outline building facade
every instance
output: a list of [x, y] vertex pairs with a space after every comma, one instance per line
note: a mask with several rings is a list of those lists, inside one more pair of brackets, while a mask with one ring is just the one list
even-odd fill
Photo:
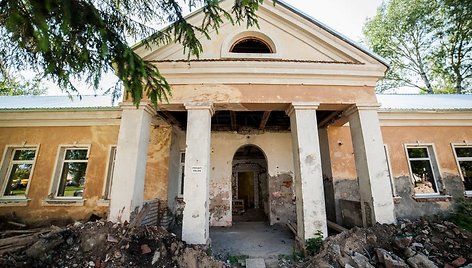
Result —
[[[93, 214], [106, 215], [111, 221], [126, 221], [147, 200], [160, 199], [176, 214], [182, 213], [182, 239], [193, 244], [207, 244], [210, 226], [228, 226], [251, 213], [271, 224], [297, 222], [297, 234], [303, 241], [320, 231], [327, 236], [327, 220], [348, 226], [361, 226], [376, 223], [394, 223], [397, 218], [412, 218], [448, 211], [458, 199], [472, 195], [472, 96], [442, 95], [375, 95], [375, 85], [389, 67], [385, 61], [322, 24], [283, 3], [273, 4], [266, 2], [259, 9], [259, 29], [226, 23], [208, 39], [201, 37], [204, 52], [199, 58], [187, 60], [182, 47], [176, 43], [150, 49], [139, 45], [134, 50], [142, 57], [156, 64], [172, 86], [172, 96], [157, 109], [144, 99], [138, 107], [125, 97], [118, 107], [102, 103], [102, 98], [84, 97], [83, 102], [66, 103], [58, 97], [10, 97], [0, 98], [0, 150], [4, 151], [0, 169], [1, 195], [0, 214], [14, 213], [26, 219], [35, 220], [64, 217], [83, 219]], [[197, 24], [204, 16], [197, 12], [189, 16], [190, 22]], [[222, 7], [229, 9], [232, 1], [223, 1]]]

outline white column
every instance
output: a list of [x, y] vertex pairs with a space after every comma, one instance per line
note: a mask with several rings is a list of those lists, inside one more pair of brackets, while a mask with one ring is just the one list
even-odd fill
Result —
[[364, 225], [370, 225], [376, 222], [383, 223], [395, 223], [394, 206], [390, 184], [386, 157], [384, 152], [382, 136], [377, 111], [379, 106], [358, 106], [348, 109], [344, 114], [348, 116], [353, 146], [361, 198], [361, 205]]
[[183, 213], [182, 239], [190, 244], [207, 244], [209, 237], [209, 185], [211, 141], [211, 118], [214, 112], [212, 105], [208, 103], [192, 103], [185, 106], [188, 112], [186, 136], [186, 146], [184, 181], [184, 197], [185, 207]]
[[131, 212], [142, 205], [143, 201], [145, 176], [150, 129], [150, 125], [155, 111], [149, 103], [142, 101], [138, 108], [132, 103], [121, 103], [122, 115], [117, 145], [117, 151], [111, 191], [109, 220], [116, 222], [120, 222], [129, 221]]
[[287, 112], [290, 118], [294, 159], [295, 183], [297, 218], [297, 234], [302, 241], [314, 237], [317, 231], [321, 231], [325, 238], [327, 235], [327, 225], [322, 174], [322, 170], [319, 141], [316, 111], [318, 107], [318, 103], [293, 103], [291, 107]]

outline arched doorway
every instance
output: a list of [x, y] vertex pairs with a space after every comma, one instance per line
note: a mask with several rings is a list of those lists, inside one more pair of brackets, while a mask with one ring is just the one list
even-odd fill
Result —
[[262, 150], [256, 146], [252, 145], [247, 145], [239, 148], [234, 155], [232, 163], [232, 206], [233, 222], [244, 221], [267, 221], [269, 213], [269, 196], [268, 189], [267, 162], [264, 154]]

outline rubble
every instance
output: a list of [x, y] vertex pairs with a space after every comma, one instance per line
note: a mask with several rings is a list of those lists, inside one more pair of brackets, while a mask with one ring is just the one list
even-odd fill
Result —
[[[26, 229], [22, 226], [15, 226], [24, 229], [0, 231], [0, 267], [89, 267], [102, 268], [125, 267], [212, 267], [218, 268], [230, 265], [216, 260], [207, 254], [208, 248], [201, 246], [190, 246], [180, 240], [173, 234], [161, 227], [153, 226], [140, 226], [128, 224], [119, 224], [98, 220], [99, 221], [82, 223], [77, 222], [61, 227], [52, 226], [43, 228]], [[367, 268], [375, 267], [396, 268], [460, 268], [472, 268], [472, 234], [448, 221], [422, 219], [412, 222], [405, 219], [396, 225], [378, 224], [368, 228], [353, 228], [337, 235], [328, 237], [323, 243], [320, 252], [303, 263], [295, 262], [279, 262], [279, 267], [314, 267], [338, 268], [342, 267]]]
[[223, 263], [216, 260], [206, 254], [206, 248], [199, 246], [190, 246], [181, 241], [173, 234], [160, 227], [154, 226], [139, 226], [133, 227], [128, 224], [122, 225], [100, 220], [95, 222], [79, 223], [71, 224], [61, 228], [53, 227], [35, 229], [34, 232], [27, 230], [8, 231], [0, 232], [0, 267], [93, 267], [98, 268], [131, 267], [210, 267], [216, 268], [223, 267]]
[[324, 241], [320, 252], [304, 263], [304, 267], [328, 267], [332, 268], [349, 267], [361, 268], [368, 267], [403, 268], [428, 268], [445, 267], [449, 268], [466, 267], [472, 267], [472, 234], [450, 222], [437, 219], [433, 220], [422, 219], [415, 221], [403, 220], [397, 225], [389, 224], [377, 225], [367, 228], [359, 228], [355, 227], [349, 230], [328, 238]]

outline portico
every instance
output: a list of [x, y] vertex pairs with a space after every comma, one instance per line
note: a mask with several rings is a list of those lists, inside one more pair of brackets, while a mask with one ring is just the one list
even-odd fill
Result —
[[[182, 238], [192, 244], [208, 243], [209, 226], [230, 226], [233, 221], [233, 200], [250, 198], [243, 206], [257, 207], [264, 211], [270, 224], [296, 222], [301, 242], [318, 234], [327, 235], [327, 214], [334, 222], [340, 213], [336, 195], [340, 195], [332, 178], [337, 170], [330, 160], [333, 149], [329, 147], [331, 130], [349, 123], [358, 183], [359, 199], [363, 225], [395, 222], [393, 202], [377, 112], [378, 104], [374, 90], [375, 82], [383, 76], [387, 66], [380, 58], [348, 41], [317, 22], [300, 14], [281, 3], [276, 5], [262, 5], [260, 11], [261, 29], [246, 29], [242, 26], [225, 24], [218, 35], [212, 36], [212, 43], [202, 39], [204, 51], [199, 59], [184, 60], [181, 48], [174, 44], [150, 49], [140, 46], [135, 49], [138, 54], [156, 64], [172, 86], [172, 97], [148, 115], [153, 118], [160, 118], [172, 125], [172, 143], [169, 155], [169, 172], [168, 203], [173, 212], [183, 211]], [[131, 211], [139, 206], [139, 194], [144, 187], [139, 179], [125, 179], [145, 168], [139, 164], [148, 136], [144, 133], [151, 127], [147, 113], [139, 112], [144, 115], [143, 120], [131, 120], [124, 116], [121, 124], [129, 130], [120, 129], [116, 165], [124, 165], [132, 159], [136, 163], [126, 175], [123, 170], [116, 169], [112, 191], [119, 192], [125, 188], [135, 190], [118, 202], [111, 201], [110, 219], [128, 219], [122, 211]], [[234, 157], [243, 146], [259, 148], [258, 158], [265, 161], [249, 179], [249, 188], [254, 189], [238, 197], [239, 191], [235, 186]], [[238, 162], [247, 166], [258, 161], [248, 153], [246, 158], [238, 158]], [[134, 145], [127, 144], [127, 131], [139, 138]], [[121, 149], [120, 144], [141, 148], [136, 150]], [[230, 7], [230, 1], [223, 1], [222, 7]], [[192, 20], [202, 19], [201, 14], [196, 13]], [[124, 115], [128, 105], [122, 104]], [[244, 40], [253, 40], [240, 46]], [[251, 52], [251, 45], [257, 46]]]

